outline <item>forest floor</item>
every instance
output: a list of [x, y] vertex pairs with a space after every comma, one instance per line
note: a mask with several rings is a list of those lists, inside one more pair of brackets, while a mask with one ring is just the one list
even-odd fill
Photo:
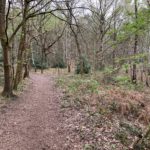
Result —
[[150, 109], [150, 96], [142, 91], [139, 92], [135, 90], [125, 90], [119, 87], [112, 85], [104, 85], [94, 78], [87, 76], [82, 77], [74, 75], [67, 75], [58, 77], [55, 72], [47, 72], [42, 75], [38, 73], [32, 73], [29, 80], [26, 81], [26, 85], [23, 91], [17, 98], [12, 101], [0, 101], [2, 103], [0, 109], [0, 150], [129, 150], [132, 144], [142, 133], [145, 130], [150, 119], [148, 114], [147, 105]]
[[[63, 89], [64, 95], [62, 101], [61, 100], [63, 110], [68, 112], [67, 116], [70, 118], [66, 127], [70, 132], [74, 131], [74, 136], [71, 135], [72, 142], [76, 143], [74, 139], [79, 138], [78, 145], [76, 149], [91, 150], [130, 150], [135, 142], [138, 138], [143, 136], [149, 126], [150, 118], [150, 97], [149, 88], [147, 88], [141, 84], [133, 85], [126, 77], [122, 76], [112, 78], [108, 78], [104, 73], [99, 72], [94, 75], [68, 75], [62, 76], [57, 80], [57, 84]], [[150, 141], [148, 137], [145, 141], [140, 150], [150, 150]]]
[[67, 132], [64, 127], [63, 123], [63, 119], [60, 107], [60, 100], [61, 94], [59, 90], [55, 86], [54, 82], [54, 78], [47, 75], [36, 74], [32, 74], [28, 82], [29, 82], [24, 91], [17, 99], [13, 101], [8, 103], [0, 108], [0, 150], [63, 150], [68, 149], [67, 140]]

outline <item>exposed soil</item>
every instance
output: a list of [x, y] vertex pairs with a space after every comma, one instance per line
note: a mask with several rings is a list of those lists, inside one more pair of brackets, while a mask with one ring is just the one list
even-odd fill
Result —
[[10, 103], [4, 107], [0, 109], [0, 150], [65, 150], [69, 149], [67, 142], [68, 141], [65, 129], [63, 123], [63, 119], [60, 107], [60, 100], [61, 94], [59, 90], [55, 88], [54, 82], [54, 78], [47, 75], [43, 75], [33, 74], [30, 78], [30, 83], [24, 92], [14, 101]]

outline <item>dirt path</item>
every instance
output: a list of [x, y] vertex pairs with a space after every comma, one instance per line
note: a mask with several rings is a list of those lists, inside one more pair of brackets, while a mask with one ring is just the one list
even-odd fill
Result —
[[14, 101], [6, 107], [0, 110], [0, 150], [64, 150], [68, 147], [65, 148], [66, 138], [65, 132], [63, 128], [62, 118], [60, 110], [60, 96], [59, 92], [54, 85], [53, 78], [46, 75], [35, 75], [35, 74], [31, 76], [31, 82], [29, 86], [21, 96], [15, 101]]

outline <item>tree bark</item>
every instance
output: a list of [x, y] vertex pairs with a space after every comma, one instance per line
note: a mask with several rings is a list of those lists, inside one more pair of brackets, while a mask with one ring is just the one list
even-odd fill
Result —
[[[73, 4], [71, 2], [67, 1], [66, 3], [66, 7], [67, 7], [69, 11], [68, 18], [69, 28], [70, 26], [71, 31], [73, 34], [77, 48], [77, 51], [79, 56], [77, 57], [79, 57], [80, 71], [81, 76], [84, 72], [83, 67], [84, 67], [83, 64], [83, 60], [81, 50], [78, 36], [79, 30], [78, 24], [77, 26], [77, 30], [76, 32], [73, 26], [72, 28], [72, 18], [74, 18], [72, 7]], [[77, 22], [76, 23], [77, 25]]]
[[4, 65], [4, 88], [2, 94], [3, 96], [8, 97], [12, 96], [13, 95], [12, 88], [12, 79], [11, 68], [10, 57], [10, 53], [9, 55], [10, 51], [10, 48], [8, 44], [8, 43], [5, 42], [5, 40], [1, 40], [2, 48], [3, 48], [3, 52], [4, 62], [3, 61]]
[[22, 81], [23, 77], [23, 72], [24, 56], [26, 48], [26, 34], [27, 28], [26, 23], [26, 19], [28, 8], [28, 4], [26, 0], [24, 0], [24, 7], [23, 20], [24, 18], [23, 22], [21, 34], [19, 47], [18, 52], [17, 61], [18, 59], [16, 72], [14, 84], [14, 89], [17, 90], [19, 83]]
[[29, 64], [27, 62], [24, 66], [25, 70], [24, 75], [24, 79], [29, 77]]
[[23, 32], [22, 30], [22, 34], [19, 46], [18, 55], [17, 59], [18, 63], [17, 61], [17, 66], [15, 78], [14, 85], [14, 89], [17, 90], [18, 85], [21, 81], [23, 78], [23, 65], [24, 61], [23, 58], [24, 60], [25, 45], [25, 38], [26, 40], [24, 33], [23, 35], [24, 30]]
[[28, 39], [26, 44], [26, 48], [27, 48], [25, 52], [25, 56], [23, 57], [25, 57], [24, 68], [24, 76], [22, 77], [27, 78], [29, 77], [30, 67], [30, 55], [32, 58], [31, 54], [32, 56], [31, 49], [30, 37], [26, 38]]
[[[137, 82], [137, 72], [136, 74], [137, 68], [135, 61], [133, 65], [132, 77], [132, 81], [135, 85]], [[137, 53], [138, 39], [138, 35], [139, 34], [135, 33], [134, 46], [134, 55], [138, 54]], [[135, 10], [135, 20], [137, 23], [138, 14], [137, 1], [138, 0], [134, 0]]]
[[9, 97], [13, 95], [12, 88], [11, 68], [10, 55], [10, 49], [7, 37], [7, 31], [6, 24], [7, 18], [5, 16], [6, 12], [5, 14], [6, 4], [6, 0], [0, 0], [0, 39], [3, 51], [3, 55], [4, 61], [3, 60], [4, 68], [4, 88], [2, 94], [4, 96]]
[[41, 52], [42, 50], [41, 63], [41, 74], [45, 73], [44, 72], [44, 63], [43, 65], [44, 61], [44, 53], [42, 48]]

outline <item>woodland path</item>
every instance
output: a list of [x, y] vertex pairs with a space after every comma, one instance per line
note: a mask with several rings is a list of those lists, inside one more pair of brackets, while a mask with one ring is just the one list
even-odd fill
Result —
[[66, 141], [66, 132], [64, 127], [63, 129], [63, 124], [62, 117], [63, 119], [60, 109], [60, 99], [61, 95], [59, 90], [55, 88], [54, 82], [54, 78], [48, 75], [32, 74], [30, 78], [30, 82], [28, 86], [23, 93], [17, 99], [1, 109], [0, 110], [0, 150], [66, 150], [65, 145]]

